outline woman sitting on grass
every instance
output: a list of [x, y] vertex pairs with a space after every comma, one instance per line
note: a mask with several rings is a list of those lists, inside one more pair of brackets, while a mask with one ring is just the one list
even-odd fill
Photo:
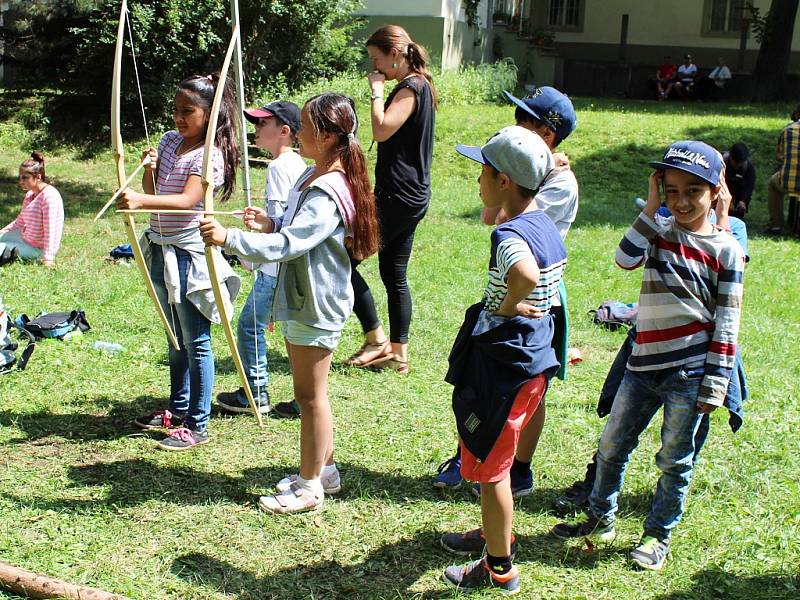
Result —
[[45, 180], [44, 156], [38, 152], [33, 152], [30, 157], [21, 164], [19, 170], [19, 184], [21, 189], [26, 192], [20, 213], [17, 218], [0, 230], [0, 265], [19, 259], [32, 261], [39, 260], [48, 267], [54, 266], [55, 257], [61, 243], [64, 221], [63, 201], [59, 192]]

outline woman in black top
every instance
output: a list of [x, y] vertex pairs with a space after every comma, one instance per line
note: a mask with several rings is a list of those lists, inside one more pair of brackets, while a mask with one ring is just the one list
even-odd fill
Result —
[[[378, 255], [380, 275], [387, 292], [390, 333], [388, 338], [381, 324], [370, 289], [357, 269], [359, 261], [353, 259], [352, 282], [355, 294], [354, 311], [360, 320], [366, 339], [359, 351], [346, 362], [357, 367], [390, 368], [400, 373], [408, 373], [408, 337], [412, 308], [412, 303], [406, 275], [416, 227], [427, 211], [430, 195], [430, 175], [436, 102], [436, 93], [428, 67], [428, 55], [424, 48], [414, 42], [403, 28], [395, 25], [388, 25], [379, 29], [367, 40], [366, 45], [374, 70], [368, 77], [372, 95], [371, 106], [371, 121], [374, 140], [378, 142], [377, 162], [375, 172], [375, 193], [381, 237], [381, 249]], [[384, 84], [385, 80], [398, 80], [397, 84], [384, 102]]]

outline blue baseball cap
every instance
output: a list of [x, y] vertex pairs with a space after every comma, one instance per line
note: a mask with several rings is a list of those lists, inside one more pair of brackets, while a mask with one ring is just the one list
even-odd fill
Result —
[[520, 126], [510, 126], [504, 128], [492, 136], [483, 147], [460, 145], [456, 145], [456, 152], [481, 164], [487, 164], [499, 172], [504, 173], [516, 184], [531, 190], [537, 190], [553, 168], [554, 163], [550, 150], [540, 136]]
[[713, 186], [717, 186], [720, 182], [720, 177], [723, 166], [723, 160], [721, 154], [714, 148], [703, 142], [687, 140], [673, 143], [666, 151], [661, 161], [651, 161], [647, 164], [656, 169], [676, 169], [684, 171], [699, 177]]
[[505, 89], [503, 93], [507, 100], [514, 104], [545, 124], [556, 133], [556, 143], [559, 143], [573, 132], [577, 125], [577, 118], [572, 103], [566, 95], [551, 86], [536, 87], [530, 94], [521, 99], [517, 98]]

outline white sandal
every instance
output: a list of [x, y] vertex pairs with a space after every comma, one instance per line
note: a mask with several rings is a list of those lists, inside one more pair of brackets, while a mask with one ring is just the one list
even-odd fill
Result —
[[[337, 468], [333, 474], [328, 476], [322, 475], [320, 479], [323, 489], [325, 495], [333, 495], [339, 493], [341, 490], [341, 480], [340, 473]], [[292, 474], [284, 477], [276, 484], [276, 489], [280, 492], [284, 492], [290, 489], [291, 484], [297, 480], [299, 474]]]
[[299, 487], [296, 482], [292, 482], [287, 490], [272, 495], [260, 497], [258, 503], [260, 508], [265, 511], [274, 514], [292, 514], [316, 510], [322, 507], [324, 499], [324, 495], [316, 495]]

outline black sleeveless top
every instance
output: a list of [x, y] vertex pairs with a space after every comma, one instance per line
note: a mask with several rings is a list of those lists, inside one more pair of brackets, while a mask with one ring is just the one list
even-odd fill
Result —
[[380, 199], [388, 196], [413, 208], [426, 208], [430, 197], [430, 174], [432, 158], [435, 114], [432, 90], [423, 76], [413, 76], [398, 83], [385, 101], [386, 110], [400, 89], [409, 88], [414, 92], [416, 99], [415, 110], [397, 131], [387, 140], [378, 144], [375, 178], [376, 196]]

